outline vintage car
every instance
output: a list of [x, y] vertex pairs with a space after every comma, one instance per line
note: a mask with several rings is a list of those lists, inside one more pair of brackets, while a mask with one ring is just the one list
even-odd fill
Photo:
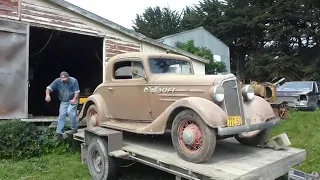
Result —
[[288, 107], [297, 109], [298, 110], [309, 110], [313, 111], [317, 109], [319, 107], [320, 103], [319, 95], [320, 93], [318, 87], [318, 85], [316, 81], [289, 81], [291, 82], [286, 82], [279, 87], [278, 86], [277, 93], [277, 100], [275, 101], [287, 102], [288, 106]]
[[147, 53], [137, 52], [135, 53], [126, 53], [114, 56], [106, 64], [105, 82], [102, 82], [88, 98], [79, 115], [80, 121], [85, 120], [88, 128], [97, 126], [141, 134], [163, 134], [170, 131], [173, 145], [179, 156], [184, 160], [195, 163], [200, 163], [208, 160], [212, 155], [215, 149], [217, 140], [234, 136], [240, 143], [247, 145], [258, 145], [266, 140], [270, 128], [279, 123], [280, 119], [276, 117], [269, 103], [262, 98], [254, 95], [254, 89], [249, 85], [245, 85], [242, 89], [233, 74], [221, 75], [195, 75], [192, 62], [189, 58], [183, 56], [165, 53]]

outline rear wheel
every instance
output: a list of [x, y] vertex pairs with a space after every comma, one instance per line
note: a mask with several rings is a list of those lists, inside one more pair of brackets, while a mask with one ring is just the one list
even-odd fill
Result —
[[216, 135], [214, 129], [210, 128], [202, 119], [198, 114], [191, 110], [183, 110], [176, 116], [173, 122], [171, 132], [171, 136], [173, 145], [179, 156], [183, 159], [187, 161], [195, 163], [199, 163], [204, 162], [210, 159], [215, 149], [216, 145]]
[[96, 106], [97, 105], [93, 104], [92, 105], [91, 104], [87, 110], [86, 117], [86, 123], [87, 127], [90, 127], [99, 126], [101, 122], [101, 117], [99, 117], [98, 111]]
[[89, 172], [91, 176], [94, 180], [112, 180], [115, 178], [116, 172], [116, 165], [113, 158], [108, 155], [107, 147], [107, 143], [103, 139], [96, 137], [94, 137], [91, 141], [88, 148], [87, 161]]

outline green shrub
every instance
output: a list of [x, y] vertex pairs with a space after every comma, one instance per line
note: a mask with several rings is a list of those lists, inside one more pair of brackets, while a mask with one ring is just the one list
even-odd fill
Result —
[[10, 158], [13, 159], [17, 159], [33, 157], [37, 156], [41, 154], [41, 148], [39, 142], [39, 137], [40, 133], [34, 125], [16, 120], [4, 122], [0, 124], [0, 159], [6, 159]]
[[79, 150], [79, 146], [72, 138], [64, 140], [57, 140], [55, 130], [51, 129], [40, 130], [32, 123], [23, 122], [18, 120], [13, 120], [0, 123], [0, 159], [11, 159], [16, 160], [28, 158], [35, 157], [45, 154], [55, 153], [59, 154], [64, 153], [72, 153]]
[[41, 135], [39, 136], [39, 140], [41, 148], [42, 154], [49, 154], [53, 153], [60, 154], [68, 153], [72, 153], [79, 150], [80, 146], [78, 143], [77, 143], [71, 138], [63, 140], [57, 140], [56, 135], [55, 129], [51, 129], [46, 129], [42, 131], [41, 130]]

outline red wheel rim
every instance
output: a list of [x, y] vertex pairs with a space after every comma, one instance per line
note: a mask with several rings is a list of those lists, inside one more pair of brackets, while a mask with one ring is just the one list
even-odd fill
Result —
[[202, 146], [202, 134], [200, 129], [198, 125], [193, 121], [189, 119], [186, 119], [182, 120], [178, 127], [177, 132], [178, 130], [178, 142], [183, 151], [189, 154], [195, 154], [199, 152]]
[[90, 110], [88, 114], [89, 116], [89, 117], [88, 121], [91, 126], [98, 126], [99, 124], [99, 122], [98, 117], [99, 119], [98, 113], [94, 110]]

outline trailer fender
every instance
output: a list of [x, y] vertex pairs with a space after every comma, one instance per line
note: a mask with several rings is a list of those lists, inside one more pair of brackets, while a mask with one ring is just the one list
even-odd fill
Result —
[[173, 103], [158, 117], [148, 126], [143, 128], [137, 129], [138, 132], [159, 132], [164, 133], [165, 129], [172, 127], [167, 127], [171, 124], [177, 114], [183, 110], [190, 109], [196, 112], [203, 120], [207, 125], [213, 128], [226, 125], [227, 114], [216, 104], [209, 100], [203, 98], [197, 97], [188, 97], [177, 100]]
[[93, 94], [87, 98], [87, 100], [84, 104], [82, 109], [79, 115], [79, 120], [81, 120], [86, 116], [88, 108], [93, 104], [96, 106], [98, 112], [98, 116], [102, 118], [101, 120], [102, 122], [107, 120], [109, 116], [109, 114], [107, 110], [106, 104], [104, 100], [101, 96], [102, 95], [97, 94]]

